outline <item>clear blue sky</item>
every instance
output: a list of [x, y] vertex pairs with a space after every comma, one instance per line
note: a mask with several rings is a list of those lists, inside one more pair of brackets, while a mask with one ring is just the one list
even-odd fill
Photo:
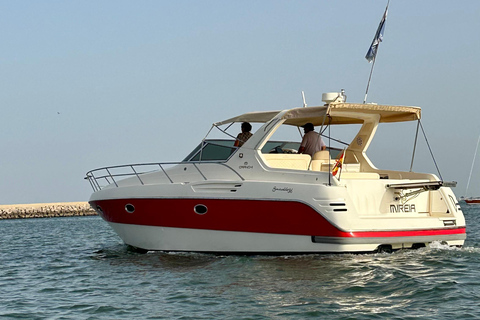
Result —
[[[90, 185], [83, 178], [88, 170], [110, 165], [181, 160], [204, 136], [212, 123], [249, 111], [272, 110], [301, 106], [301, 90], [305, 91], [308, 105], [320, 105], [322, 92], [346, 90], [349, 102], [362, 102], [371, 65], [364, 58], [385, 8], [386, 1], [322, 1], [318, 0], [282, 1], [46, 1], [0, 1], [0, 87], [1, 121], [0, 204], [77, 201], [87, 201], [91, 193]], [[422, 106], [422, 122], [444, 179], [458, 181], [457, 196], [464, 194], [476, 142], [480, 132], [480, 103], [477, 95], [480, 85], [480, 1], [391, 0], [384, 38], [380, 46], [369, 94], [368, 101], [386, 104]], [[392, 133], [379, 132], [368, 154], [377, 167], [394, 167], [409, 170], [413, 136], [400, 129]], [[419, 154], [414, 170], [436, 172], [430, 158]], [[480, 195], [480, 162], [470, 185], [470, 193]]]

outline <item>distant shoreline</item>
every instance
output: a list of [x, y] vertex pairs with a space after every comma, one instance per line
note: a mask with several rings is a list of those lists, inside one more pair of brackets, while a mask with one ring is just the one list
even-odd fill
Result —
[[87, 202], [59, 202], [57, 203], [46, 203], [24, 204], [4, 205], [0, 205], [0, 220], [5, 219], [16, 219], [39, 218], [67, 217], [76, 216], [92, 216], [98, 214], [90, 206]]

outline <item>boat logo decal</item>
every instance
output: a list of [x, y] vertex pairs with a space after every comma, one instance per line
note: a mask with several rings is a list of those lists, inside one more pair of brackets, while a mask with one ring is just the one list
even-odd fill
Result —
[[363, 141], [362, 137], [358, 136], [356, 141], [358, 146], [362, 146], [363, 145]]
[[391, 213], [404, 212], [416, 212], [416, 209], [415, 204], [401, 204], [397, 205], [391, 204], [390, 207], [390, 211]]
[[279, 188], [275, 186], [274, 186], [272, 190], [272, 192], [280, 191], [282, 192], [293, 193], [293, 188], [287, 187], [283, 187]]
[[244, 162], [244, 165], [239, 166], [239, 169], [253, 169], [253, 165], [248, 165], [248, 162]]

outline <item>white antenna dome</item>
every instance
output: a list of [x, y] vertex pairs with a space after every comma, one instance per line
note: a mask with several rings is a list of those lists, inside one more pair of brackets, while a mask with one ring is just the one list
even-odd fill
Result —
[[344, 96], [342, 93], [336, 92], [330, 92], [328, 93], [323, 93], [322, 96], [322, 101], [323, 101], [327, 104], [334, 103], [332, 102], [337, 102], [342, 103], [340, 102], [345, 102]]

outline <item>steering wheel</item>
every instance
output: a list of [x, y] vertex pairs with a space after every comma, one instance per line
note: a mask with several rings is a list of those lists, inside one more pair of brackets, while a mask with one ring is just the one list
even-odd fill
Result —
[[271, 150], [270, 151], [269, 153], [285, 153], [283, 149], [279, 146], [277, 146]]

